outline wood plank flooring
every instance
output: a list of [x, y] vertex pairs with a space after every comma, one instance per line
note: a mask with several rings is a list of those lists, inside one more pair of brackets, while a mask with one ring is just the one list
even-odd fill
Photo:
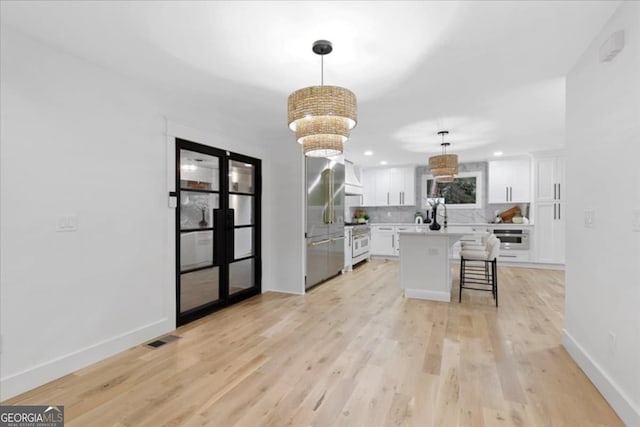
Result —
[[67, 426], [478, 426], [623, 426], [611, 408], [560, 345], [564, 298], [564, 272], [499, 267], [500, 307], [496, 309], [488, 292], [464, 291], [462, 304], [457, 304], [457, 290], [452, 290], [456, 302], [444, 303], [405, 299], [400, 292], [398, 262], [373, 261], [311, 290], [306, 296], [266, 293], [176, 330], [181, 339], [156, 349], [139, 346], [5, 402], [5, 404], [64, 404]]

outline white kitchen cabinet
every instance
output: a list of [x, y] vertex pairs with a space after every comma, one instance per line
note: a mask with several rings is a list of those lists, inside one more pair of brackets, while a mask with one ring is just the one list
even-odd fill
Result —
[[368, 169], [363, 172], [363, 206], [415, 206], [415, 169], [411, 167], [405, 167], [401, 168], [384, 168]]
[[534, 219], [536, 223], [536, 238], [535, 261], [539, 263], [564, 264], [565, 260], [565, 214], [564, 157], [542, 157], [535, 160], [535, 187]]
[[488, 197], [488, 203], [523, 203], [530, 202], [531, 198], [531, 190], [530, 163], [529, 159], [519, 159], [515, 160], [493, 161], [489, 162], [488, 180], [489, 184]]
[[536, 202], [548, 202], [553, 201], [558, 202], [563, 200], [564, 196], [564, 159], [559, 157], [547, 157], [545, 158], [539, 158], [535, 160], [535, 180], [536, 184], [535, 189], [535, 198]]
[[362, 206], [376, 206], [376, 202], [375, 198], [376, 192], [376, 183], [375, 181], [376, 177], [375, 170], [370, 169], [366, 170], [363, 170], [362, 175], [363, 199], [362, 202]]
[[397, 236], [394, 226], [373, 226], [371, 229], [371, 255], [378, 256], [397, 256], [396, 247], [396, 242]]

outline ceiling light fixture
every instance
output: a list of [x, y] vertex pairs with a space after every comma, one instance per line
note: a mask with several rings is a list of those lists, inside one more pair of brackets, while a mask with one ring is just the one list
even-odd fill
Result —
[[373, 151], [367, 150], [369, 151], [365, 151], [364, 154], [366, 156], [371, 156], [373, 155]]
[[433, 156], [429, 158], [429, 167], [437, 182], [452, 182], [455, 176], [458, 172], [458, 156], [454, 154], [447, 154], [446, 150], [450, 143], [444, 141], [445, 135], [448, 135], [449, 131], [439, 131], [438, 134], [442, 136], [442, 155]]
[[389, 163], [386, 161], [380, 161], [380, 165], [386, 165]]
[[503, 152], [501, 151], [497, 151], [493, 153], [495, 157], [496, 156], [502, 156], [503, 154]]
[[290, 129], [295, 132], [297, 141], [303, 145], [304, 155], [311, 157], [331, 157], [343, 153], [343, 145], [350, 137], [349, 131], [355, 127], [357, 123], [356, 98], [353, 92], [339, 86], [324, 86], [323, 57], [332, 51], [332, 43], [326, 40], [319, 40], [313, 43], [312, 50], [321, 57], [321, 85], [302, 88], [292, 93], [288, 99], [288, 124]]

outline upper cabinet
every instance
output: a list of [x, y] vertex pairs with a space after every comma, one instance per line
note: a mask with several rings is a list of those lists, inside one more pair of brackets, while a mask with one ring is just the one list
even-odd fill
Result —
[[535, 196], [536, 201], [541, 202], [550, 202], [563, 200], [564, 194], [564, 159], [560, 157], [550, 157], [546, 158], [539, 158], [535, 160], [536, 183]]
[[529, 159], [519, 159], [515, 160], [493, 161], [489, 162], [488, 175], [489, 190], [488, 191], [488, 203], [525, 203], [531, 201], [531, 168]]
[[415, 206], [415, 169], [412, 167], [404, 167], [400, 168], [385, 168], [367, 169], [363, 171], [363, 206]]

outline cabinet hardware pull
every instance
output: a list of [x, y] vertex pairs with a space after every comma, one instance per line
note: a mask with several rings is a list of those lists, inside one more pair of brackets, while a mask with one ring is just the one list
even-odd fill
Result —
[[379, 230], [386, 230], [391, 231], [392, 229], [393, 228], [380, 227]]
[[557, 185], [558, 184], [554, 183], [554, 196], [553, 200], [557, 200]]
[[561, 218], [561, 205], [562, 204], [558, 203], [558, 220], [562, 219]]
[[387, 192], [387, 205], [389, 205], [389, 192]]
[[509, 186], [505, 187], [506, 193], [505, 197], [505, 201], [509, 201], [508, 191], [508, 187]]
[[559, 184], [558, 182], [558, 200], [562, 199], [561, 198], [561, 194], [560, 196], [561, 190], [560, 192], [561, 186], [560, 182]]
[[554, 203], [554, 220], [558, 219], [557, 218], [556, 209], [557, 209], [556, 207], [556, 203]]
[[499, 257], [510, 258], [517, 258], [517, 256], [515, 255], [505, 255], [501, 254], [500, 256], [499, 254]]
[[392, 247], [395, 248], [395, 235], [392, 235]]
[[509, 187], [510, 191], [510, 201], [514, 200], [513, 199], [512, 194], [512, 187]]
[[318, 246], [327, 243], [331, 242], [331, 239], [321, 240], [323, 241], [313, 242], [308, 245], [310, 246]]

